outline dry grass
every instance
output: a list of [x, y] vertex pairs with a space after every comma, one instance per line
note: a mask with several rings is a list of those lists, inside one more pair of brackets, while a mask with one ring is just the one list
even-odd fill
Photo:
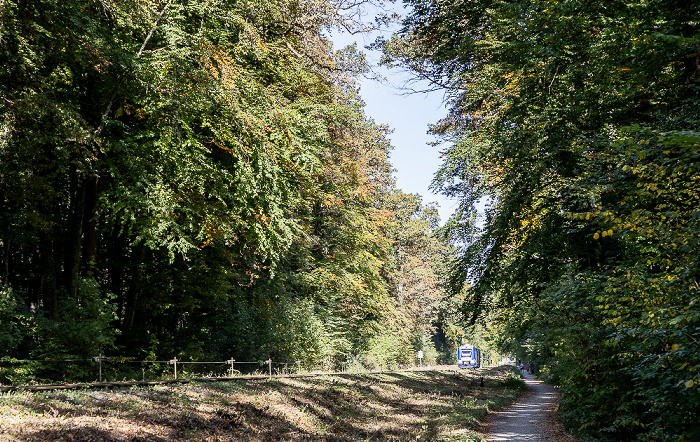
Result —
[[[509, 368], [493, 368], [474, 371], [441, 370], [376, 374], [349, 374], [291, 379], [287, 378], [142, 387], [119, 390], [58, 391], [38, 393], [14, 393], [0, 396], [0, 440], [42, 441], [47, 440], [86, 441], [186, 441], [295, 441], [299, 440], [328, 441], [466, 441], [481, 440], [478, 430], [487, 413], [511, 403], [520, 391], [503, 383]], [[479, 386], [483, 375], [484, 387]]]

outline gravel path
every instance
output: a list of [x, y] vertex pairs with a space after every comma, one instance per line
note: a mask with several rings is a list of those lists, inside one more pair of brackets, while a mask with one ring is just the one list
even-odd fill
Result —
[[553, 387], [535, 379], [535, 377], [524, 372], [526, 389], [522, 397], [514, 404], [495, 414], [490, 420], [487, 427], [486, 441], [541, 441], [574, 442], [578, 440], [566, 432], [561, 424], [555, 411], [560, 399], [558, 391]]

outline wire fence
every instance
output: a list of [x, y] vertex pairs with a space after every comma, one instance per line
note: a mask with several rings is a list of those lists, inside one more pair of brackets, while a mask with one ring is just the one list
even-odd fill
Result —
[[[233, 358], [223, 361], [190, 361], [176, 358], [165, 360], [147, 360], [139, 361], [101, 355], [90, 358], [28, 360], [5, 358], [0, 358], [0, 392], [28, 389], [38, 389], [32, 386], [52, 387], [67, 386], [71, 388], [109, 385], [133, 385], [183, 381], [194, 379], [210, 380], [240, 378], [255, 376], [294, 375], [328, 373], [328, 371], [303, 366], [301, 361], [274, 361], [270, 359], [262, 361], [237, 361]], [[380, 367], [380, 369], [398, 369], [407, 370], [425, 368], [430, 370], [430, 366], [424, 366], [421, 360], [420, 365], [388, 367]], [[347, 363], [341, 363], [338, 372], [346, 372], [349, 368]]]
[[221, 378], [256, 374], [264, 375], [300, 373], [304, 369], [300, 361], [274, 361], [270, 359], [263, 361], [237, 361], [233, 358], [223, 361], [190, 361], [177, 358], [166, 360], [146, 360], [140, 361], [109, 357], [100, 355], [92, 358], [79, 358], [32, 360], [22, 359], [0, 358], [0, 386], [31, 385], [57, 381], [64, 383], [118, 381], [142, 381], [176, 379], [187, 377]]

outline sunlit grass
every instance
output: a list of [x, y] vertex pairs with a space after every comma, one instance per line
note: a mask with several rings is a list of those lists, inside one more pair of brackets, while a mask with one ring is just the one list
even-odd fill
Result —
[[[1, 435], [7, 435], [28, 440], [145, 438], [175, 440], [217, 438], [225, 440], [291, 440], [320, 436], [333, 440], [426, 440], [463, 441], [480, 440], [479, 427], [487, 413], [510, 403], [518, 396], [520, 390], [508, 376], [508, 368], [474, 371], [443, 371], [382, 374], [346, 374], [293, 379], [287, 378], [249, 381], [214, 382], [129, 388], [117, 390], [91, 390], [11, 393], [0, 397]], [[480, 387], [481, 375], [485, 385]]]

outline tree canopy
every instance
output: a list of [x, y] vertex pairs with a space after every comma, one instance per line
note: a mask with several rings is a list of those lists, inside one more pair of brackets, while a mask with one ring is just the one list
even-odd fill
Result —
[[[699, 4], [689, 1], [455, 1], [407, 0], [412, 11], [395, 37], [383, 42], [386, 64], [407, 68], [417, 77], [447, 91], [450, 114], [431, 129], [448, 144], [433, 186], [462, 202], [445, 233], [461, 248], [452, 279], [454, 293], [466, 288], [463, 310], [473, 321], [495, 321], [500, 348], [537, 359], [543, 373], [563, 386], [562, 412], [569, 425], [584, 435], [613, 440], [695, 439], [700, 432], [695, 416], [700, 412], [698, 273], [700, 114]], [[476, 205], [487, 201], [484, 223], [477, 219]]]
[[438, 222], [434, 208], [424, 206], [419, 197], [396, 190], [389, 159], [388, 130], [365, 115], [355, 79], [368, 70], [363, 55], [353, 46], [334, 51], [325, 31], [332, 28], [361, 33], [387, 22], [388, 14], [378, 14], [374, 23], [362, 22], [366, 8], [381, 6], [381, 1], [214, 0], [208, 1], [124, 0], [0, 1], [0, 355], [7, 364], [0, 371], [3, 383], [93, 376], [68, 365], [32, 365], [17, 369], [18, 360], [38, 361], [89, 358], [102, 353], [131, 360], [183, 358], [194, 360], [277, 360], [330, 369], [353, 363], [374, 368], [414, 362], [415, 350], [431, 348], [433, 360], [448, 357], [449, 351], [438, 354], [435, 345], [449, 345], [439, 333], [446, 242], [433, 234]]

